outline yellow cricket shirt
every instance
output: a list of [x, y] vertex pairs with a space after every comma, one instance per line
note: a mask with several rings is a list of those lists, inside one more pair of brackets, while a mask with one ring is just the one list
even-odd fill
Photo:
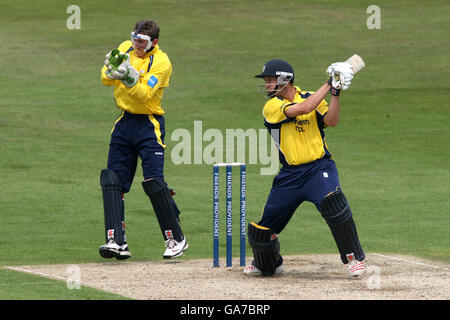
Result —
[[134, 114], [149, 114], [163, 115], [164, 111], [161, 105], [161, 101], [163, 97], [164, 88], [169, 86], [169, 82], [172, 71], [172, 65], [167, 55], [156, 45], [154, 49], [142, 58], [137, 57], [133, 49], [132, 42], [128, 40], [122, 43], [118, 48], [123, 53], [129, 52], [130, 58], [130, 63], [140, 74], [139, 81], [130, 89], [119, 80], [110, 79], [105, 75], [106, 66], [103, 66], [101, 73], [101, 80], [105, 86], [114, 86], [114, 96], [117, 106], [124, 111]]
[[326, 126], [323, 119], [328, 109], [328, 104], [324, 99], [316, 109], [307, 114], [297, 116], [294, 118], [288, 118], [284, 112], [291, 105], [302, 102], [314, 92], [303, 91], [295, 85], [296, 93], [293, 101], [276, 97], [269, 99], [266, 103], [263, 109], [263, 114], [265, 121], [265, 126], [269, 129], [280, 154], [280, 162], [284, 165], [299, 165], [314, 161], [323, 157], [326, 155], [332, 157], [325, 142], [325, 135], [323, 130]]

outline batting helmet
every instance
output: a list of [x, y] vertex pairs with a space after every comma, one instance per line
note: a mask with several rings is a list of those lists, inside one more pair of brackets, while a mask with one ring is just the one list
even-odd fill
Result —
[[290, 64], [283, 60], [279, 59], [275, 59], [267, 62], [264, 65], [261, 73], [255, 76], [256, 78], [271, 77], [277, 77], [277, 83], [281, 85], [294, 82], [294, 71]]
[[[266, 92], [267, 97], [273, 97], [279, 92], [283, 90], [289, 83], [293, 84], [294, 80], [294, 71], [292, 67], [285, 61], [278, 59], [274, 59], [266, 62], [261, 73], [255, 76], [256, 78], [273, 77], [277, 79], [276, 85], [274, 89]], [[262, 89], [264, 85], [257, 85], [258, 91], [262, 93], [265, 92], [266, 88]]]

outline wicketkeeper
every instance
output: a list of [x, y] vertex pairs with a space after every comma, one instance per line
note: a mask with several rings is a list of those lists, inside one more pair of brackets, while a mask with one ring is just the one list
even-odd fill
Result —
[[100, 181], [103, 197], [106, 243], [99, 248], [100, 255], [105, 258], [127, 259], [131, 256], [125, 234], [124, 211], [124, 194], [129, 192], [135, 174], [138, 158], [141, 158], [144, 179], [142, 186], [152, 205], [165, 241], [164, 259], [180, 257], [189, 246], [179, 224], [179, 212], [163, 175], [165, 123], [161, 101], [165, 88], [169, 86], [169, 82], [172, 71], [172, 66], [167, 54], [160, 49], [158, 42], [160, 28], [156, 22], [147, 20], [137, 22], [131, 34], [131, 40], [124, 41], [118, 48], [121, 53], [126, 55], [124, 61], [117, 67], [111, 63], [111, 52], [106, 55], [105, 63], [101, 71], [101, 79], [104, 85], [114, 87], [114, 96], [117, 107], [122, 110], [112, 129], [109, 150], [107, 168], [101, 171]]
[[[339, 183], [337, 168], [326, 143], [324, 128], [337, 126], [340, 110], [339, 94], [348, 88], [353, 77], [353, 71], [351, 65], [345, 62], [332, 64], [327, 70], [330, 79], [315, 92], [306, 91], [294, 85], [294, 70], [286, 61], [276, 59], [267, 62], [264, 66], [262, 72], [254, 77], [265, 79], [264, 90], [269, 98], [263, 109], [265, 124], [279, 150], [279, 159], [282, 165], [279, 173], [274, 179], [261, 220], [257, 223], [251, 222], [248, 227], [248, 239], [253, 252], [254, 261], [243, 270], [246, 275], [260, 275], [269, 276], [283, 272], [283, 259], [280, 254], [280, 245], [277, 236], [286, 226], [297, 208], [305, 201], [314, 203], [329, 227], [339, 250], [342, 262], [347, 265], [350, 276], [359, 276], [364, 272], [365, 268], [362, 262], [365, 256], [358, 237], [350, 206]], [[330, 105], [324, 99], [329, 92], [331, 94]]]

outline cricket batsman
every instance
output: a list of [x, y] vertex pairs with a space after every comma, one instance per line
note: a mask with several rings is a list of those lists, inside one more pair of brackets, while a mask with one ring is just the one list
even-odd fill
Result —
[[[280, 253], [280, 244], [277, 236], [286, 226], [297, 208], [305, 201], [313, 202], [328, 225], [339, 250], [341, 260], [346, 266], [350, 276], [358, 276], [364, 273], [365, 267], [362, 262], [365, 258], [358, 236], [351, 209], [339, 182], [337, 169], [325, 140], [324, 128], [334, 127], [338, 124], [340, 109], [340, 92], [348, 88], [354, 75], [353, 67], [346, 62], [332, 64], [327, 70], [330, 79], [315, 92], [303, 90], [294, 84], [294, 70], [286, 61], [276, 59], [268, 61], [264, 66], [261, 73], [254, 77], [264, 79], [263, 89], [269, 99], [265, 104], [263, 109], [264, 123], [270, 133], [279, 151], [279, 159], [282, 166], [278, 174], [274, 179], [261, 219], [258, 223], [251, 222], [248, 227], [248, 237], [254, 259], [244, 270], [244, 274], [251, 276], [257, 275], [270, 276], [283, 273], [283, 259]], [[324, 99], [329, 92], [331, 96], [329, 105]]]
[[112, 129], [110, 141], [107, 168], [101, 171], [100, 182], [103, 198], [106, 244], [99, 248], [100, 255], [104, 258], [128, 259], [131, 255], [125, 234], [124, 211], [124, 196], [131, 188], [139, 156], [141, 160], [144, 179], [142, 186], [152, 205], [165, 242], [164, 258], [175, 258], [180, 256], [189, 248], [179, 222], [179, 212], [163, 174], [165, 143], [164, 145], [165, 127], [164, 111], [161, 104], [165, 88], [169, 86], [170, 77], [172, 72], [172, 65], [166, 53], [161, 50], [158, 43], [160, 30], [158, 24], [151, 20], [143, 20], [136, 23], [131, 35], [131, 40], [125, 41], [119, 45], [120, 56], [123, 60], [119, 66], [112, 65], [111, 52], [107, 54], [101, 73], [101, 80], [103, 84], [114, 88], [114, 99], [121, 112]]

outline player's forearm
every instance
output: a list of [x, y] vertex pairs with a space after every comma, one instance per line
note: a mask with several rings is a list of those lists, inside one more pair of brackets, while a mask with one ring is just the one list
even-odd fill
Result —
[[142, 78], [132, 87], [127, 90], [129, 95], [140, 102], [145, 103], [151, 99], [155, 94], [157, 94], [162, 85], [170, 75], [170, 68], [165, 71], [156, 73], [155, 71], [150, 78]]
[[327, 113], [324, 118], [325, 124], [328, 126], [334, 127], [338, 124], [340, 111], [340, 103], [339, 96], [333, 96], [332, 94], [331, 98]]
[[146, 85], [143, 85], [138, 82], [136, 85], [131, 88], [127, 88], [126, 90], [129, 95], [140, 102], [145, 102], [149, 94], [148, 90], [150, 90], [144, 86]]
[[329, 90], [329, 85], [326, 83], [318, 89], [314, 94], [310, 95], [307, 99], [300, 103], [295, 104], [286, 109], [285, 113], [287, 117], [291, 118], [300, 115], [309, 113], [317, 108], [322, 101], [326, 96]]

